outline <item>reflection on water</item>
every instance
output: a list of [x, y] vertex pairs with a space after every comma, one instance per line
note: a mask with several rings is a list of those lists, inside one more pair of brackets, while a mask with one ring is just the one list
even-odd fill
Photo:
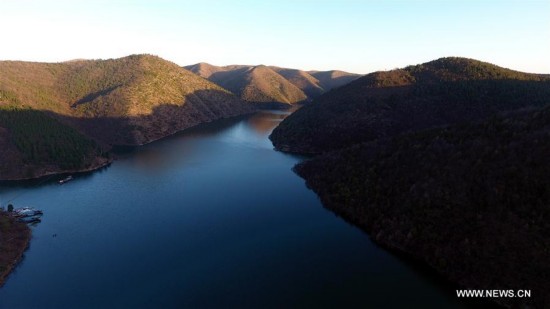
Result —
[[248, 126], [260, 135], [264, 136], [269, 135], [274, 128], [283, 120], [289, 115], [293, 112], [299, 108], [299, 106], [294, 106], [287, 110], [277, 112], [279, 113], [274, 113], [271, 111], [261, 111], [256, 114], [248, 119], [247, 124]]
[[[276, 111], [268, 110], [260, 111], [254, 114], [218, 120], [214, 123], [205, 123], [185, 130], [151, 144], [137, 147], [119, 147], [115, 149], [116, 156], [120, 159], [129, 160], [136, 168], [152, 174], [184, 164], [188, 166], [192, 165], [197, 152], [204, 151], [204, 144], [199, 141], [209, 138], [216, 138], [229, 143], [238, 144], [248, 147], [272, 149], [273, 147], [267, 137], [280, 122], [299, 107], [294, 106], [289, 109]], [[218, 137], [220, 130], [225, 130], [226, 134]], [[172, 150], [166, 152], [165, 144]], [[256, 135], [251, 135], [252, 131]]]

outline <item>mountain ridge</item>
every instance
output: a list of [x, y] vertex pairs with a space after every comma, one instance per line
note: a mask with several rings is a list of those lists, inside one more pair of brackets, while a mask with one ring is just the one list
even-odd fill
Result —
[[[356, 143], [391, 135], [406, 131], [445, 125], [473, 118], [481, 119], [494, 113], [524, 106], [544, 104], [549, 93], [550, 78], [540, 74], [525, 73], [502, 68], [480, 61], [465, 58], [447, 57], [419, 65], [388, 71], [381, 71], [368, 74], [320, 97], [287, 118], [275, 129], [270, 137], [278, 149], [298, 152], [315, 153], [336, 149]], [[315, 132], [326, 132], [319, 135]]]
[[[239, 65], [217, 66], [203, 62], [183, 67], [198, 75], [211, 81], [233, 92], [244, 100], [252, 102], [292, 104], [307, 102], [332, 89], [343, 85], [355, 79], [361, 75], [339, 71], [307, 71], [263, 65]], [[313, 76], [310, 72], [321, 77], [322, 81]]]
[[[200, 123], [253, 112], [256, 108], [251, 104], [240, 99], [225, 89], [182, 68], [174, 63], [152, 55], [131, 55], [123, 58], [102, 60], [83, 60], [59, 63], [47, 63], [12, 61], [0, 61], [0, 113], [8, 120], [20, 114], [29, 114], [26, 110], [31, 109], [35, 118], [61, 136], [72, 135], [71, 127], [79, 132], [75, 137], [74, 142], [92, 139], [106, 149], [111, 145], [142, 145]], [[4, 143], [14, 144], [13, 131], [14, 127], [5, 123], [1, 126], [6, 131]], [[28, 136], [37, 136], [40, 132], [30, 129], [21, 131]], [[20, 150], [30, 158], [30, 152], [35, 150], [25, 148]], [[47, 173], [62, 169], [54, 165]], [[0, 178], [8, 173], [0, 171]], [[42, 169], [34, 166], [35, 171]], [[64, 148], [72, 148], [65, 144]], [[30, 176], [42, 174], [38, 172]], [[26, 175], [18, 175], [19, 179]]]

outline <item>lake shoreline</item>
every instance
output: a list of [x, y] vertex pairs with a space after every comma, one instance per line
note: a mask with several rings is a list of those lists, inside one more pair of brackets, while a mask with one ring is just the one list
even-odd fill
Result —
[[[521, 298], [494, 297], [489, 300], [501, 306], [512, 307], [528, 304], [545, 305], [544, 279], [537, 279], [536, 273], [530, 265], [540, 265], [544, 255], [544, 251], [532, 249], [526, 245], [521, 248], [521, 243], [515, 235], [529, 235], [525, 239], [537, 240], [536, 233], [528, 233], [521, 230], [522, 225], [510, 220], [497, 224], [501, 219], [486, 212], [477, 212], [473, 221], [466, 208], [440, 207], [441, 211], [432, 210], [429, 216], [415, 216], [410, 207], [399, 208], [393, 204], [370, 201], [358, 192], [374, 194], [352, 180], [368, 181], [373, 188], [379, 188], [377, 183], [369, 178], [365, 180], [333, 162], [344, 162], [351, 165], [354, 156], [350, 155], [343, 160], [337, 161], [335, 152], [300, 163], [293, 168], [294, 172], [304, 179], [308, 187], [317, 194], [325, 208], [366, 233], [374, 243], [394, 254], [408, 260], [423, 264], [459, 289], [469, 289], [488, 290], [492, 288], [516, 290], [525, 289], [533, 292], [533, 298]], [[451, 231], [436, 225], [435, 222], [448, 222], [448, 226], [467, 226], [471, 221], [474, 225], [481, 221], [485, 225], [463, 230], [455, 229]], [[499, 252], [499, 247], [491, 244], [503, 243], [509, 250], [496, 255], [492, 252]], [[337, 185], [350, 178], [349, 185]], [[436, 227], [424, 233], [425, 226]], [[540, 273], [544, 274], [545, 266], [539, 266]], [[502, 283], [491, 278], [505, 278]], [[341, 178], [335, 177], [339, 173]], [[419, 218], [428, 218], [423, 221]]]
[[[13, 183], [21, 181], [38, 180], [42, 178], [58, 175], [77, 173], [86, 173], [98, 170], [108, 166], [117, 159], [113, 157], [105, 158], [98, 157], [94, 161], [91, 166], [79, 169], [62, 170], [52, 166], [44, 167], [35, 167], [38, 169], [42, 169], [42, 171], [37, 172], [32, 177], [24, 176], [22, 172], [18, 175], [14, 175], [6, 177], [0, 176], [0, 183]], [[118, 145], [111, 145], [110, 154], [114, 148], [138, 148], [170, 137], [201, 125], [218, 121], [223, 120], [249, 116], [262, 111], [261, 107], [249, 112], [229, 115], [228, 117], [221, 117], [210, 121], [206, 121], [198, 123], [177, 131], [155, 138], [149, 140], [143, 143], [138, 144]]]
[[[381, 248], [397, 257], [409, 266], [414, 268], [440, 281], [452, 290], [472, 289], [459, 280], [458, 280], [448, 273], [444, 272], [435, 264], [424, 256], [414, 251], [409, 250], [403, 245], [404, 241], [401, 239], [394, 239], [383, 234], [383, 231], [376, 230], [360, 220], [355, 218], [351, 210], [341, 205], [336, 205], [326, 201], [322, 196], [322, 192], [315, 189], [311, 188], [322, 202], [323, 207], [330, 211], [349, 224], [359, 229], [366, 234], [373, 243]], [[504, 299], [495, 298], [489, 299], [479, 299], [472, 298], [462, 300], [472, 305], [482, 305], [486, 308], [503, 308], [511, 307], [509, 302]], [[309, 187], [308, 181], [304, 176], [304, 179]]]
[[[56, 185], [57, 177], [5, 185], [0, 191], [6, 201], [15, 196], [20, 205], [34, 205], [44, 210], [49, 218], [32, 230], [32, 245], [0, 291], [0, 307], [65, 307], [86, 306], [141, 307], [161, 298], [163, 307], [263, 307], [267, 306], [340, 307], [361, 307], [366, 303], [374, 307], [405, 307], [413, 301], [423, 307], [462, 307], [463, 302], [453, 295], [454, 290], [420, 271], [409, 268], [386, 251], [375, 245], [362, 233], [325, 209], [318, 198], [291, 169], [306, 157], [285, 154], [275, 151], [267, 138], [272, 129], [289, 113], [269, 110], [251, 116], [201, 125], [158, 143], [129, 149], [111, 150], [116, 163], [107, 168], [78, 177], [66, 186]], [[365, 291], [382, 291], [370, 295]], [[391, 297], [397, 290], [400, 297]], [[65, 291], [61, 298], [57, 291]]]
[[115, 160], [112, 158], [97, 158], [95, 162], [90, 166], [85, 168], [77, 169], [68, 169], [70, 170], [63, 169], [47, 168], [31, 177], [23, 176], [22, 175], [3, 178], [0, 179], [0, 183], [2, 182], [6, 183], [23, 181], [36, 180], [47, 177], [58, 175], [77, 173], [84, 173], [91, 172], [108, 166]]
[[0, 236], [0, 263], [0, 287], [2, 287], [8, 278], [10, 274], [16, 267], [22, 259], [25, 252], [29, 246], [32, 234], [30, 228], [24, 223], [18, 221], [7, 213], [2, 210], [0, 210]]

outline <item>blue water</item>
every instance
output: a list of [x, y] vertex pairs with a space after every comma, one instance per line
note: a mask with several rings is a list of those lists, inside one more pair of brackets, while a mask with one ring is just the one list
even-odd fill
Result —
[[20, 185], [0, 186], [0, 203], [15, 197], [15, 207], [34, 206], [44, 211], [43, 221], [33, 228], [33, 238], [23, 260], [0, 290], [0, 308], [157, 308], [161, 307], [220, 308], [248, 307], [359, 308], [463, 308], [454, 295], [454, 289], [424, 274], [373, 244], [365, 234], [324, 208], [317, 197], [291, 169], [302, 158], [274, 151], [267, 136], [284, 116], [282, 112], [264, 112], [251, 116], [219, 121], [194, 128], [160, 141], [119, 154], [120, 158], [107, 168], [87, 175], [75, 175], [75, 180], [60, 186], [54, 180], [40, 185]]

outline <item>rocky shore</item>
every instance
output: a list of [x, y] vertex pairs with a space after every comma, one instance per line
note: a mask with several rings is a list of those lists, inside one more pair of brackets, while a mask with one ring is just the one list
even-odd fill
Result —
[[31, 230], [25, 223], [19, 222], [13, 217], [9, 216], [7, 212], [0, 210], [0, 287], [4, 284], [10, 272], [14, 269], [21, 259], [25, 250], [26, 250], [29, 244], [31, 236]]

